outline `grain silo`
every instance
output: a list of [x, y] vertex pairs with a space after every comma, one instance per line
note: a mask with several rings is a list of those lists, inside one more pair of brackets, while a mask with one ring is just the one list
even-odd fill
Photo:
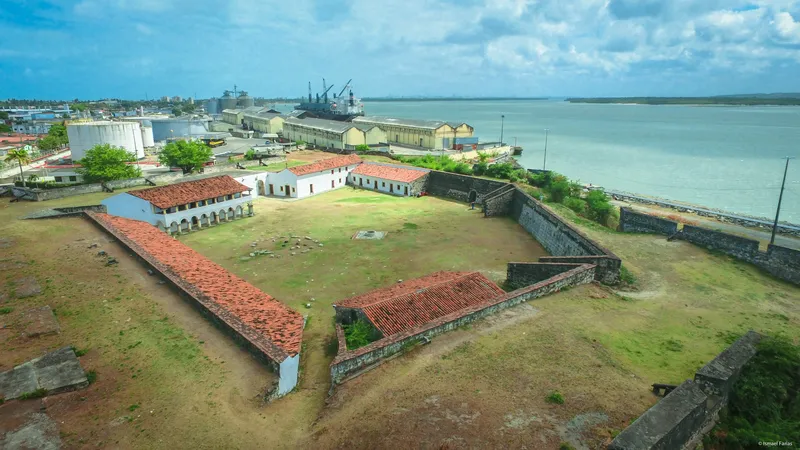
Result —
[[152, 126], [141, 126], [142, 139], [143, 145], [146, 148], [154, 147], [155, 144], [154, 141], [153, 129]]
[[206, 113], [210, 115], [216, 115], [221, 114], [220, 105], [220, 100], [216, 98], [212, 98], [207, 101], [205, 105]]
[[123, 122], [99, 121], [95, 122], [71, 123], [67, 124], [67, 131], [73, 162], [79, 160], [85, 156], [86, 151], [97, 145], [108, 144], [112, 146], [124, 148], [129, 152], [134, 153], [138, 159], [145, 157], [142, 131], [139, 122]]
[[219, 105], [220, 107], [220, 111], [223, 111], [227, 109], [236, 109], [237, 101], [231, 94], [231, 91], [226, 90], [223, 95], [220, 99]]
[[237, 101], [237, 108], [242, 109], [255, 106], [254, 103], [254, 99], [248, 95], [246, 91], [241, 91]]

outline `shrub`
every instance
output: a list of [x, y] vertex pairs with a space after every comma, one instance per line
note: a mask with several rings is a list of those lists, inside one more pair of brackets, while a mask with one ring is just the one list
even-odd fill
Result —
[[589, 218], [597, 222], [605, 225], [612, 212], [613, 207], [609, 202], [607, 195], [603, 191], [593, 190], [587, 194], [586, 199], [589, 210]]
[[631, 285], [635, 283], [636, 279], [634, 275], [623, 265], [621, 266], [620, 267], [620, 281], [627, 284]]
[[81, 357], [85, 355], [88, 351], [88, 349], [77, 349], [74, 347], [72, 347], [76, 357]]
[[557, 391], [552, 391], [551, 393], [547, 395], [546, 400], [548, 403], [555, 404], [564, 404], [564, 399], [562, 395], [562, 394]]
[[485, 161], [481, 161], [479, 162], [473, 166], [473, 173], [476, 175], [484, 175], [486, 172], [489, 166], [488, 165]]
[[367, 345], [376, 339], [373, 329], [370, 324], [362, 320], [358, 320], [351, 324], [343, 326], [346, 341], [347, 349], [350, 350], [356, 349]]
[[248, 149], [244, 156], [245, 161], [246, 160], [254, 160], [256, 159], [256, 155], [254, 150], [252, 149]]
[[337, 337], [335, 333], [334, 335], [328, 337], [325, 346], [325, 355], [329, 357], [333, 357], [337, 355], [339, 349], [339, 345]]
[[579, 198], [573, 197], [568, 197], [564, 199], [564, 205], [576, 213], [581, 215], [585, 214], [587, 207], [587, 202]]
[[363, 152], [370, 151], [370, 149], [369, 145], [364, 144], [360, 144], [355, 147], [355, 151], [358, 152]]
[[549, 189], [550, 196], [552, 201], [558, 203], [562, 203], [565, 198], [569, 195], [569, 184], [568, 180], [564, 177], [555, 180], [550, 184]]
[[13, 310], [13, 308], [9, 307], [2, 307], [4, 308], [0, 308], [0, 315], [3, 315], [11, 313]]
[[19, 397], [20, 400], [33, 399], [45, 397], [47, 394], [47, 390], [43, 388], [39, 388], [31, 392], [28, 392], [22, 393]]
[[559, 448], [559, 450], [575, 450], [575, 446], [574, 448], [570, 443], [566, 442], [561, 442]]
[[96, 371], [92, 370], [87, 372], [86, 373], [87, 380], [90, 385], [94, 383], [95, 382], [97, 378], [97, 374]]

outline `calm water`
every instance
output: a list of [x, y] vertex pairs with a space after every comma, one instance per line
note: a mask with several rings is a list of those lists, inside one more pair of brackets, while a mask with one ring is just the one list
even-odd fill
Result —
[[504, 141], [513, 144], [515, 139], [525, 149], [519, 163], [529, 168], [542, 168], [545, 128], [550, 129], [547, 148], [547, 167], [575, 179], [608, 188], [658, 196], [741, 213], [773, 218], [777, 203], [785, 156], [798, 156], [790, 164], [781, 216], [782, 220], [800, 224], [800, 107], [711, 107], [573, 104], [559, 101], [482, 101], [410, 102], [377, 102], [365, 104], [366, 114], [466, 122], [473, 126], [481, 141], [497, 141], [500, 137], [500, 115], [504, 114]]

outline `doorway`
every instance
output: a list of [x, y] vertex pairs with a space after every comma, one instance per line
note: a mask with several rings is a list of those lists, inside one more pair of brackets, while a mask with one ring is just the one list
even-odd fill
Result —
[[390, 193], [393, 193], [393, 184], [390, 183], [389, 190]]
[[363, 178], [359, 178], [359, 186], [363, 186]]
[[274, 186], [275, 185], [271, 184], [269, 186], [269, 195], [274, 195]]
[[404, 195], [407, 196], [408, 196], [408, 186], [404, 186]]
[[477, 198], [477, 193], [475, 190], [471, 190], [469, 193], [468, 198], [468, 202], [475, 202]]
[[313, 194], [314, 192], [314, 188], [313, 184], [308, 185], [310, 186], [310, 193]]
[[285, 185], [285, 196], [290, 196], [290, 185]]
[[335, 181], [333, 180], [331, 180], [331, 188], [335, 188]]

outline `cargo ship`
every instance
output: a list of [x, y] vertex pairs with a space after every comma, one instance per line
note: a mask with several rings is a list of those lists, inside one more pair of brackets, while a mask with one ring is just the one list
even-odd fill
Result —
[[[328, 97], [328, 93], [334, 86], [327, 86], [323, 77], [323, 90], [322, 94], [317, 93], [315, 98], [312, 97], [311, 83], [309, 81], [308, 92], [308, 101], [295, 106], [295, 110], [305, 112], [305, 116], [324, 119], [343, 121], [348, 121], [355, 117], [364, 115], [362, 99], [355, 98], [351, 86], [352, 78], [344, 86], [339, 93], [331, 98]], [[345, 96], [345, 91], [349, 92]]]

